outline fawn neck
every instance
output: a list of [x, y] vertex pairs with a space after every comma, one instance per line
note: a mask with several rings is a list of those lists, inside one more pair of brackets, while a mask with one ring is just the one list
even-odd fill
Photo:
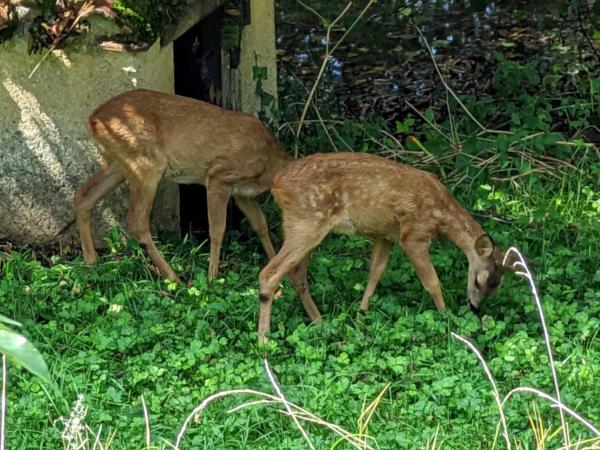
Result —
[[444, 217], [440, 225], [440, 233], [457, 245], [466, 256], [470, 264], [477, 256], [474, 244], [476, 239], [485, 233], [482, 228], [464, 208], [458, 202], [453, 201], [449, 212]]

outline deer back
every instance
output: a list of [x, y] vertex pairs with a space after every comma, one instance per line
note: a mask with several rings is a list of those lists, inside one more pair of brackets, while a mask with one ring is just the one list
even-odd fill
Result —
[[418, 223], [420, 231], [429, 237], [443, 230], [448, 213], [460, 213], [464, 211], [434, 175], [375, 155], [346, 152], [325, 154], [317, 154], [292, 162], [275, 177], [272, 191], [285, 216], [296, 220], [304, 218], [321, 221], [335, 221], [334, 231], [346, 233], [385, 237], [397, 242], [402, 225], [413, 227]]
[[275, 139], [260, 121], [252, 115], [226, 110], [212, 104], [189, 98], [147, 90], [139, 89], [118, 95], [97, 108], [89, 118], [88, 127], [92, 135], [102, 146], [101, 155], [109, 161], [117, 160], [127, 168], [146, 164], [165, 168], [165, 177], [179, 183], [195, 183], [206, 184], [207, 177], [216, 176], [222, 181], [233, 185], [251, 180], [256, 184], [269, 186], [275, 174], [289, 158]]

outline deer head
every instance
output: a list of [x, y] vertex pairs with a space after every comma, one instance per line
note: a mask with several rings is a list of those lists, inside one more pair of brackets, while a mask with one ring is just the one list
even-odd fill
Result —
[[493, 240], [488, 234], [483, 234], [476, 239], [474, 245], [475, 257], [471, 258], [469, 264], [467, 293], [471, 310], [475, 313], [479, 313], [481, 301], [495, 291], [502, 282], [503, 276], [507, 270], [514, 270], [513, 264], [516, 260], [511, 256], [505, 260], [505, 252], [497, 249]]

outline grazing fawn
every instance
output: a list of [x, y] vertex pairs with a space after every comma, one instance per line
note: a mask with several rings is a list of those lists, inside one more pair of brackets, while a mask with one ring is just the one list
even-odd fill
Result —
[[496, 249], [491, 238], [452, 196], [434, 175], [378, 156], [351, 152], [341, 153], [317, 154], [292, 162], [275, 176], [271, 191], [283, 214], [284, 243], [281, 249], [260, 273], [260, 292], [259, 339], [263, 343], [270, 328], [270, 314], [274, 293], [283, 277], [289, 273], [294, 276], [303, 305], [312, 322], [318, 322], [322, 318], [309, 292], [307, 277], [307, 266], [310, 253], [330, 231], [367, 236], [374, 239], [368, 283], [360, 305], [361, 310], [368, 310], [368, 303], [386, 266], [393, 243], [397, 242], [407, 255], [424, 287], [431, 294], [438, 310], [445, 308], [439, 280], [430, 259], [428, 248], [433, 238], [440, 235], [452, 240], [467, 257], [469, 263], [467, 292], [471, 308], [477, 311], [482, 300], [499, 286], [505, 270], [512, 267], [512, 261], [503, 262], [504, 253]]
[[139, 89], [120, 94], [98, 107], [90, 116], [87, 125], [91, 135], [100, 145], [100, 152], [104, 162], [100, 170], [75, 192], [74, 209], [85, 261], [93, 265], [97, 259], [91, 228], [91, 213], [96, 203], [125, 181], [130, 190], [127, 218], [127, 227], [131, 236], [137, 240], [163, 275], [177, 282], [179, 278], [156, 247], [150, 234], [149, 219], [158, 184], [163, 178], [182, 184], [201, 184], [206, 186], [210, 241], [209, 277], [218, 276], [220, 250], [226, 224], [226, 209], [229, 198], [233, 197], [259, 237], [269, 259], [276, 254], [269, 237], [267, 222], [257, 200], [258, 195], [270, 189], [274, 175], [291, 160], [276, 140], [258, 119], [248, 114], [225, 110], [217, 106], [194, 99], [148, 90]]

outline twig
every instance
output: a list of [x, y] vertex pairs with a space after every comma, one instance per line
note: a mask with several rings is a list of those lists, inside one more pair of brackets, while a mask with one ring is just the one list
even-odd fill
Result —
[[5, 432], [6, 410], [6, 397], [7, 375], [7, 361], [6, 356], [3, 352], [2, 357], [2, 390], [1, 394], [0, 425], [0, 450], [5, 450]]
[[306, 9], [311, 12], [318, 17], [323, 24], [327, 24], [327, 20], [313, 8], [300, 0], [298, 0], [296, 1]]
[[367, 408], [362, 411], [358, 419], [359, 431], [359, 435], [364, 436], [363, 442], [366, 447], [367, 444], [366, 439], [367, 441], [368, 436], [365, 432], [367, 427], [371, 420], [373, 415], [383, 396], [387, 391], [391, 383], [387, 383], [373, 401], [369, 404]]
[[52, 44], [45, 55], [41, 59], [36, 65], [31, 72], [28, 77], [28, 79], [32, 79], [31, 78], [41, 65], [47, 58], [58, 46], [61, 43], [65, 40], [84, 15], [86, 13], [88, 13], [87, 9], [93, 6], [93, 0], [89, 0], [82, 5], [78, 12], [78, 14], [69, 28], [62, 34], [57, 37]]
[[[333, 28], [337, 23], [348, 11], [353, 2], [349, 2], [337, 18], [333, 20], [327, 28], [326, 35], [326, 47], [321, 66], [316, 79], [310, 91], [302, 112], [297, 130], [295, 136], [297, 141], [303, 126], [304, 121], [310, 105], [316, 92], [317, 87], [322, 77], [330, 58], [335, 51], [344, 40], [350, 32], [361, 19], [366, 12], [375, 1], [376, 0], [370, 0], [361, 11], [346, 31], [335, 44], [331, 49], [329, 47], [331, 32]], [[298, 157], [298, 151], [297, 144], [296, 142], [293, 156]]]
[[578, 21], [581, 32], [585, 38], [597, 61], [600, 65], [600, 56], [596, 50], [588, 34], [584, 28], [582, 19], [581, 14], [581, 7], [580, 9], [581, 0], [578, 0], [577, 3], [576, 9], [578, 18]]
[[591, 438], [577, 441], [577, 442], [571, 444], [567, 447], [560, 447], [555, 450], [568, 450], [574, 448], [579, 449], [581, 445], [588, 444], [592, 443], [592, 447], [585, 447], [581, 450], [588, 449], [595, 449], [599, 448], [600, 441], [600, 437], [594, 437], [596, 438]]
[[[600, 437], [600, 431], [586, 419], [557, 399], [542, 391], [534, 388], [524, 386], [512, 389], [504, 398], [502, 402], [503, 406], [513, 394], [523, 392], [532, 393], [550, 402], [560, 410], [561, 416], [565, 412], [575, 419], [594, 434]], [[569, 448], [570, 444], [565, 444], [565, 447]], [[563, 426], [563, 431], [566, 432], [566, 427]]]
[[[309, 106], [312, 101], [318, 85], [322, 77], [330, 57], [336, 47], [334, 47], [330, 52], [329, 47], [331, 31], [335, 25], [347, 12], [352, 4], [350, 1], [335, 20], [327, 27], [326, 34], [326, 47], [321, 66], [316, 79], [310, 91], [307, 99], [304, 105], [295, 136], [297, 141], [303, 126], [304, 120], [308, 111]], [[293, 154], [297, 159], [298, 155], [297, 143]]]
[[150, 427], [149, 416], [145, 401], [143, 395], [141, 395], [141, 400], [143, 411], [145, 425], [145, 429], [146, 433], [145, 432], [147, 450], [150, 450], [151, 442], [151, 436]]
[[311, 450], [316, 450], [309, 438], [305, 430], [304, 430], [295, 414], [293, 412], [289, 403], [285, 397], [281, 389], [275, 379], [275, 377], [270, 368], [266, 357], [263, 362], [266, 374], [271, 384], [275, 390], [279, 398], [283, 404], [286, 410], [291, 417], [294, 423], [302, 435]]
[[[198, 422], [200, 421], [200, 416], [209, 404], [219, 399], [233, 395], [242, 395], [246, 394], [258, 396], [264, 400], [260, 401], [254, 401], [245, 403], [228, 411], [233, 412], [253, 404], [266, 403], [281, 403], [281, 399], [273, 395], [250, 389], [223, 390], [206, 398], [186, 417], [176, 438], [176, 442], [172, 446], [174, 450], [180, 450], [179, 446], [189, 426], [190, 422], [194, 419]], [[362, 442], [353, 435], [342, 428], [336, 425], [323, 420], [304, 409], [290, 402], [287, 403], [295, 410], [294, 414], [300, 419], [319, 424], [328, 428], [339, 435], [356, 448], [360, 449], [364, 447]], [[372, 446], [367, 446], [367, 450], [374, 450]], [[288, 411], [279, 411], [287, 415]]]
[[434, 123], [430, 120], [413, 105], [409, 102], [410, 101], [405, 100], [405, 103], [420, 117], [446, 140], [451, 144], [453, 144], [453, 143], [452, 139], [448, 137], [446, 133], [445, 133]]
[[[528, 282], [538, 310], [542, 331], [549, 359], [549, 365], [551, 370], [557, 402], [562, 404], [561, 399], [558, 379], [552, 349], [550, 336], [546, 324], [542, 306], [533, 278], [525, 261], [518, 249], [514, 247], [510, 247], [506, 252], [503, 261], [504, 266], [511, 252], [515, 253], [519, 260], [513, 263], [513, 267], [518, 269], [515, 273], [526, 278]], [[563, 434], [563, 442], [565, 446], [569, 446], [569, 438], [565, 422], [564, 413], [561, 407], [560, 412], [560, 417]]]
[[483, 131], [487, 131], [487, 128], [478, 121], [449, 86], [446, 82], [435, 60], [435, 57], [431, 48], [425, 37], [418, 26], [413, 22], [413, 24], [420, 36], [430, 56], [436, 71], [444, 88], [452, 95], [465, 112], [478, 127]]
[[503, 435], [507, 446], [507, 450], [511, 450], [511, 444], [505, 417], [503, 410], [503, 404], [493, 376], [484, 358], [475, 346], [469, 341], [463, 337], [451, 331], [451, 335], [456, 339], [463, 343], [476, 355], [483, 367], [486, 376], [490, 382], [498, 409], [503, 430]]
[[102, 424], [98, 427], [98, 432], [96, 433], [89, 427], [86, 424], [86, 431], [90, 433], [94, 436], [94, 442], [92, 446], [92, 450], [94, 450], [99, 446], [100, 450], [104, 450], [104, 448], [100, 440], [101, 435], [102, 431]]
[[[316, 102], [312, 101], [311, 103], [317, 117], [317, 121], [321, 126], [327, 137], [334, 151], [338, 150], [334, 142], [326, 125], [324, 120], [321, 115]], [[296, 74], [292, 72], [292, 74], [297, 81], [299, 82], [306, 92], [308, 95], [309, 91], [304, 84]], [[339, 138], [339, 136], [334, 126], [334, 130]], [[305, 123], [309, 123], [306, 120]], [[314, 122], [313, 120], [309, 122]], [[293, 133], [293, 127], [292, 130]]]

